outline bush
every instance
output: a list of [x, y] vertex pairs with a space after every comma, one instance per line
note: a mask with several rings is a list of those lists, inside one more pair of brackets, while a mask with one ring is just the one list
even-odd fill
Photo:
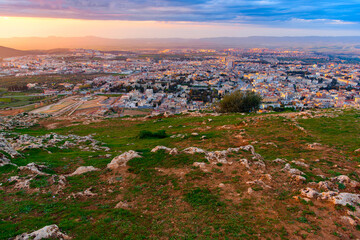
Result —
[[156, 132], [154, 132], [154, 133], [150, 131], [145, 130], [140, 132], [139, 137], [141, 139], [152, 139], [156, 138], [160, 139], [168, 137], [168, 135], [166, 134], [165, 130], [160, 130]]
[[239, 112], [246, 113], [258, 110], [260, 106], [261, 100], [262, 102], [262, 97], [258, 94], [254, 92], [250, 91], [236, 91], [232, 93], [224, 96], [224, 97], [220, 102], [218, 106], [218, 111], [224, 113], [232, 113]]

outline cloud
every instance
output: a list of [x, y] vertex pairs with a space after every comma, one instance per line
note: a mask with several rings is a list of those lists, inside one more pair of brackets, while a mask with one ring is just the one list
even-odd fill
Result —
[[9, 16], [43, 17], [85, 19], [102, 20], [127, 20], [142, 21], [146, 20], [157, 21], [179, 21], [202, 22], [242, 23], [275, 26], [281, 27], [290, 24], [296, 26], [302, 24], [306, 25], [315, 24], [320, 27], [321, 24], [328, 25], [335, 27], [342, 25], [358, 25], [360, 22], [360, 5], [359, 0], [317, 0], [316, 3], [308, 0], [100, 0], [0, 0], [0, 15]]

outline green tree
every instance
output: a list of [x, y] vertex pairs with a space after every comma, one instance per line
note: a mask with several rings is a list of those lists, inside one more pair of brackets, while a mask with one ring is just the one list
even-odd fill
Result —
[[236, 91], [229, 94], [225, 95], [223, 99], [219, 102], [218, 107], [218, 112], [227, 113], [240, 112], [247, 113], [245, 112], [250, 112], [258, 110], [262, 100], [262, 98], [259, 94], [252, 91]]

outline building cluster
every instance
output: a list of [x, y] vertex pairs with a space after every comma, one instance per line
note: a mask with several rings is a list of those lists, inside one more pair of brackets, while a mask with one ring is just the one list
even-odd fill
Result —
[[96, 73], [102, 75], [80, 83], [61, 83], [56, 86], [28, 84], [28, 88], [43, 88], [44, 94], [97, 94], [108, 95], [107, 106], [111, 108], [147, 108], [162, 112], [180, 112], [186, 110], [208, 109], [225, 94], [238, 90], [247, 91], [255, 91], [263, 97], [262, 109], [286, 108], [287, 107], [300, 109], [309, 108], [354, 107], [360, 107], [360, 62], [345, 60], [324, 54], [319, 54], [308, 52], [261, 49], [228, 49], [219, 51], [213, 50], [169, 50], [158, 52], [135, 52], [109, 53], [91, 50], [79, 50], [61, 55], [52, 55], [17, 57], [6, 59], [0, 62], [0, 76], [9, 76], [61, 74], [85, 74]]

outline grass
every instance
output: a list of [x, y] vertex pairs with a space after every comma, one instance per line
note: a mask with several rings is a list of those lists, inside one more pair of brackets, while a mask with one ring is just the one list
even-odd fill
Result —
[[[13, 189], [13, 185], [6, 184], [8, 177], [24, 174], [11, 165], [0, 167], [0, 205], [0, 239], [7, 239], [27, 231], [33, 231], [50, 224], [57, 224], [61, 230], [76, 239], [294, 239], [306, 234], [314, 239], [321, 238], [321, 234], [335, 232], [344, 235], [345, 230], [324, 224], [320, 219], [335, 218], [351, 207], [344, 207], [337, 211], [329, 206], [325, 209], [320, 209], [315, 202], [297, 201], [293, 197], [299, 195], [299, 190], [306, 185], [288, 184], [288, 176], [280, 170], [284, 164], [272, 164], [274, 158], [285, 158], [289, 162], [302, 158], [312, 167], [300, 169], [306, 173], [307, 181], [320, 181], [319, 172], [312, 170], [316, 168], [327, 178], [344, 173], [354, 179], [358, 179], [355, 166], [359, 164], [356, 160], [359, 156], [353, 151], [358, 145], [358, 126], [349, 127], [358, 119], [355, 111], [346, 111], [336, 119], [326, 118], [302, 119], [297, 122], [309, 132], [305, 133], [294, 126], [291, 121], [281, 116], [248, 114], [233, 114], [217, 116], [193, 117], [179, 115], [165, 118], [154, 118], [146, 120], [121, 118], [105, 119], [101, 122], [47, 130], [40, 125], [27, 129], [18, 129], [11, 131], [36, 136], [52, 132], [65, 135], [72, 134], [83, 136], [94, 134], [95, 139], [103, 142], [111, 148], [111, 152], [98, 152], [85, 151], [75, 148], [60, 150], [56, 148], [27, 150], [22, 152], [23, 156], [12, 160], [16, 165], [23, 166], [31, 162], [41, 163], [47, 166], [50, 174], [68, 174], [80, 166], [94, 166], [103, 170], [67, 178], [67, 184], [62, 192], [56, 193], [53, 189], [57, 186], [49, 184], [50, 176], [35, 177], [31, 182], [31, 191]], [[160, 145], [181, 150], [190, 146], [196, 146], [208, 150], [218, 150], [249, 144], [255, 141], [260, 143], [253, 143], [257, 153], [262, 155], [267, 166], [265, 171], [272, 171], [271, 189], [253, 186], [253, 195], [246, 192], [250, 186], [245, 182], [263, 177], [254, 171], [249, 175], [243, 167], [237, 167], [236, 161], [245, 157], [251, 162], [251, 156], [247, 151], [229, 155], [234, 164], [208, 165], [209, 173], [191, 165], [195, 162], [206, 162], [204, 154], [185, 154], [171, 155], [162, 150], [155, 153], [150, 152], [153, 147]], [[112, 158], [128, 150], [135, 150], [143, 157], [133, 159], [128, 162], [129, 167], [114, 171], [107, 170], [106, 166]], [[96, 196], [87, 198], [65, 199], [72, 193], [83, 191], [91, 187]], [[312, 150], [307, 148], [306, 143], [319, 142], [329, 148], [323, 150]], [[187, 134], [187, 138], [161, 138], [155, 137], [159, 132], [168, 135]], [[119, 200], [128, 203], [129, 209], [114, 209]], [[140, 138], [141, 131], [150, 131], [150, 137]], [[242, 139], [236, 137], [241, 129], [246, 129]], [[224, 125], [231, 125], [232, 129], [219, 129]], [[219, 183], [227, 183], [225, 188], [219, 188]], [[274, 142], [279, 148], [264, 143]], [[198, 132], [200, 136], [192, 136], [192, 132]], [[356, 234], [350, 227], [347, 232]], [[200, 137], [204, 135], [208, 137], [204, 140]]]

